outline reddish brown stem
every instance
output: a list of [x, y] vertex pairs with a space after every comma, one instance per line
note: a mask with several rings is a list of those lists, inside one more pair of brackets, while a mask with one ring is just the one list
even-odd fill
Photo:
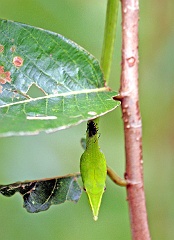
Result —
[[125, 141], [126, 161], [126, 171], [125, 176], [126, 180], [130, 183], [127, 187], [127, 196], [129, 207], [132, 236], [132, 240], [149, 240], [150, 236], [147, 219], [147, 215], [145, 201], [145, 197], [143, 181], [143, 169], [142, 146], [142, 128], [140, 112], [139, 106], [138, 85], [138, 30], [139, 8], [139, 4], [138, 0], [122, 0], [122, 67], [121, 80], [120, 95], [122, 111], [122, 115], [124, 124]]

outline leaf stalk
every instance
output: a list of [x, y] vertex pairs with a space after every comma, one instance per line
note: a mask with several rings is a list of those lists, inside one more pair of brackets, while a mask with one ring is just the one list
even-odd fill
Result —
[[113, 56], [114, 48], [114, 44], [116, 37], [116, 33], [117, 19], [118, 15], [119, 1], [117, 0], [108, 0], [107, 6], [106, 17], [103, 45], [101, 59], [100, 64], [103, 71], [106, 82], [106, 86], [108, 84], [109, 80], [111, 65]]

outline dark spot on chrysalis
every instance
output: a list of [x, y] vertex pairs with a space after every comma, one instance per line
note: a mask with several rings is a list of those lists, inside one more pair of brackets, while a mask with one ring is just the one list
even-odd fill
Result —
[[97, 124], [93, 123], [95, 122], [91, 120], [92, 121], [89, 121], [87, 125], [87, 129], [89, 137], [91, 137], [97, 134], [98, 129], [97, 128]]

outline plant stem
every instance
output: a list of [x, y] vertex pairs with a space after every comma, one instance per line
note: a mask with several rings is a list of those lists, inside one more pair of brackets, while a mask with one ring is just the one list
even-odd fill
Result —
[[108, 165], [107, 168], [107, 174], [114, 183], [120, 186], [124, 187], [128, 185], [127, 181], [124, 179], [123, 179], [116, 174], [118, 173], [115, 173]]
[[139, 106], [138, 85], [138, 30], [139, 8], [139, 4], [138, 0], [122, 0], [122, 63], [121, 80], [120, 95], [123, 121], [124, 123], [125, 145], [126, 157], [126, 172], [125, 176], [127, 181], [130, 183], [127, 187], [127, 196], [129, 207], [132, 236], [133, 240], [150, 240], [150, 235], [148, 227], [144, 188], [143, 181], [142, 139], [142, 126]]
[[106, 17], [105, 28], [103, 46], [102, 51], [101, 62], [100, 60], [101, 67], [103, 71], [106, 82], [106, 86], [108, 84], [109, 80], [110, 70], [112, 61], [114, 45], [116, 35], [116, 31], [117, 19], [118, 14], [119, 0], [108, 0], [107, 7]]

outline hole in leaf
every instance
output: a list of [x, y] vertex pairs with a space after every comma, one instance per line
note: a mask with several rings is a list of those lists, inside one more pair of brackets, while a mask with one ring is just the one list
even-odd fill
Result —
[[32, 98], [36, 98], [45, 96], [45, 95], [44, 91], [35, 84], [32, 84], [29, 89], [27, 93], [27, 95], [31, 97]]

